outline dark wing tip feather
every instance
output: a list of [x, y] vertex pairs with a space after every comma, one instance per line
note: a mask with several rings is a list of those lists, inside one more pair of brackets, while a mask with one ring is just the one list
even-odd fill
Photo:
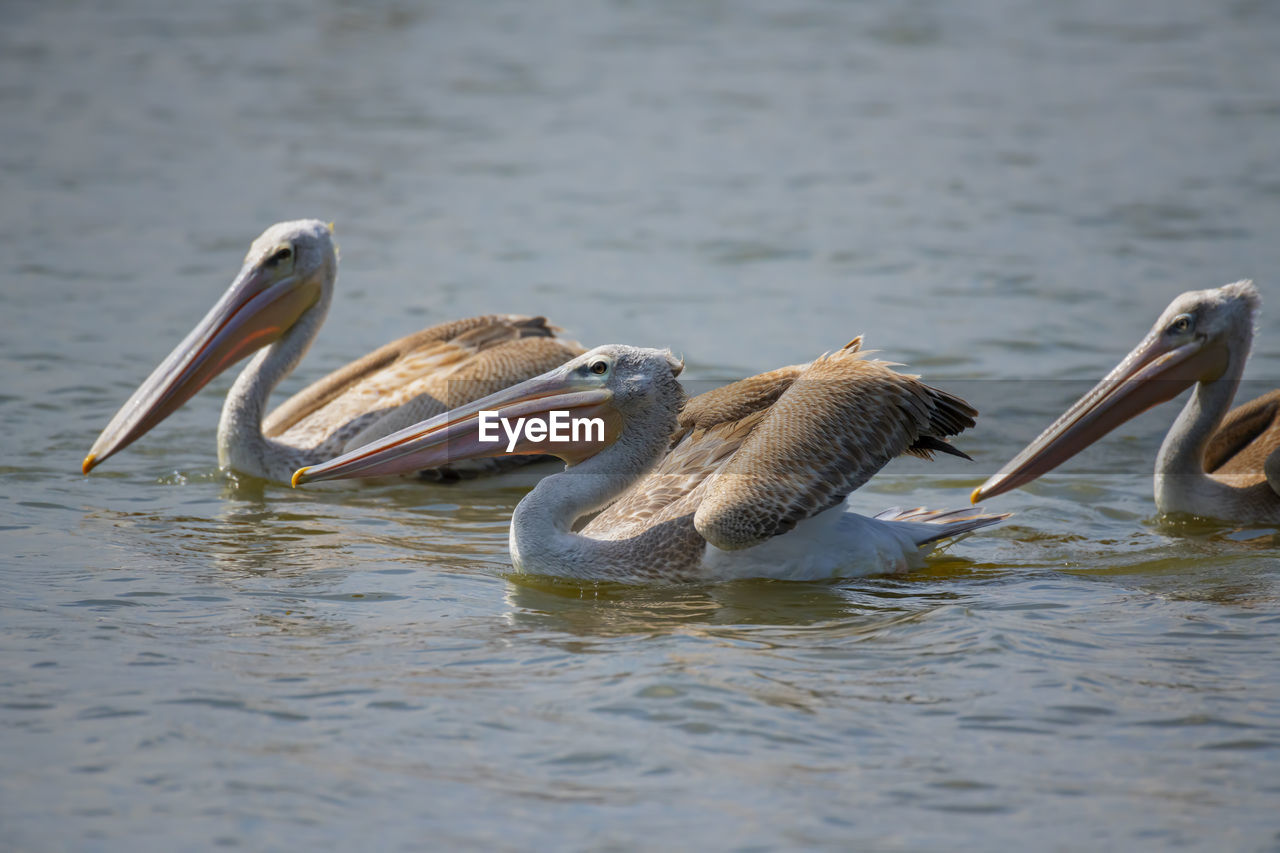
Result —
[[929, 423], [929, 431], [942, 436], [952, 436], [975, 426], [978, 410], [959, 397], [931, 386], [925, 385], [934, 409]]
[[516, 329], [519, 337], [555, 337], [557, 333], [562, 332], [563, 329], [550, 324], [545, 316], [526, 317], [522, 316], [514, 316], [511, 322]]
[[931, 460], [935, 451], [959, 457], [969, 461], [973, 461], [969, 455], [944, 440], [931, 435], [922, 434], [907, 450], [908, 454]]

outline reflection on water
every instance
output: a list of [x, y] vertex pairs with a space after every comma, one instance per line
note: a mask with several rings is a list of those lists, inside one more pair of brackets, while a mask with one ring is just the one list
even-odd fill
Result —
[[[903, 617], [904, 605], [890, 593], [872, 603], [858, 600], [866, 591], [855, 592], [833, 585], [748, 581], [702, 587], [683, 586], [648, 588], [617, 585], [569, 583], [557, 579], [512, 575], [508, 599], [510, 623], [524, 628], [562, 631], [583, 635], [613, 635], [689, 631], [693, 625], [767, 625], [796, 627], [837, 622], [855, 623], [870, 633]], [[933, 596], [912, 596], [911, 606], [924, 606]], [[937, 596], [954, 599], [955, 594], [947, 591]]]
[[[1062, 4], [992, 0], [964, 4], [684, 3], [286, 4], [272, 1], [187, 5], [125, 0], [107, 6], [11, 4], [0, 32], [0, 317], [0, 482], [1, 826], [14, 849], [240, 847], [476, 847], [935, 848], [939, 846], [1264, 849], [1274, 845], [1280, 726], [1277, 532], [1155, 516], [1150, 471], [1177, 403], [1134, 420], [1047, 477], [988, 506], [1015, 516], [959, 543], [910, 576], [815, 584], [750, 582], [658, 588], [566, 583], [510, 574], [506, 522], [532, 480], [290, 489], [216, 471], [214, 425], [231, 377], [221, 377], [148, 436], [84, 479], [78, 464], [111, 413], [220, 292], [249, 239], [272, 221], [311, 215], [335, 221], [344, 256], [330, 321], [280, 398], [379, 345], [434, 322], [495, 311], [542, 313], [584, 342], [668, 346], [687, 357], [689, 381], [719, 382], [813, 357], [863, 332], [869, 347], [979, 407], [979, 425], [956, 442], [976, 460], [896, 461], [854, 498], [861, 509], [955, 505], [1116, 362], [1175, 293], [1253, 276], [1276, 311], [1280, 21], [1275, 3]], [[1240, 400], [1276, 386], [1280, 341], [1263, 323]]]

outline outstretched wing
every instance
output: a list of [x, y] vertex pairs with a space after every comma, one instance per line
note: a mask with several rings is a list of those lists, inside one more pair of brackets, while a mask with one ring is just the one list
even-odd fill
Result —
[[886, 362], [866, 358], [857, 339], [842, 350], [812, 362], [781, 395], [708, 487], [694, 517], [698, 532], [712, 544], [727, 550], [749, 547], [792, 529], [799, 522], [839, 503], [895, 457], [909, 451], [923, 456], [974, 423], [977, 411], [961, 399], [920, 382], [916, 377], [898, 373]]
[[788, 367], [733, 383], [690, 400], [682, 411], [671, 451], [647, 476], [585, 526], [584, 532], [598, 538], [623, 539], [657, 524], [688, 516], [700, 535], [723, 549], [744, 548], [791, 529], [798, 521], [838, 503], [895, 456], [907, 453], [925, 456], [941, 447], [958, 454], [942, 439], [973, 425], [976, 411], [964, 401], [893, 370], [886, 362], [865, 359], [859, 338], [843, 349], [809, 365]]
[[393, 342], [332, 373], [290, 398], [266, 419], [263, 433], [298, 447], [321, 447], [339, 454], [354, 440], [356, 446], [453, 407], [549, 370], [584, 351], [576, 342], [559, 339], [544, 318], [515, 315], [485, 315], [437, 325]]

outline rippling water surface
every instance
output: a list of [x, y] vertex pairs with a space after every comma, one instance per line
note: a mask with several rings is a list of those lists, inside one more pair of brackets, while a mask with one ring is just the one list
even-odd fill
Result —
[[1274, 532], [1156, 518], [1149, 471], [1173, 405], [1146, 414], [1044, 481], [992, 503], [1017, 515], [905, 577], [811, 584], [749, 582], [677, 588], [584, 587], [509, 576], [505, 525], [527, 482], [295, 491], [218, 473], [213, 430], [229, 375], [87, 479], [78, 463], [114, 409], [229, 284], [249, 240], [271, 221], [312, 215], [336, 221], [344, 264], [328, 326], [284, 394], [392, 338], [445, 319], [498, 310], [546, 314], [584, 342], [670, 346], [687, 356], [690, 376], [721, 380], [808, 359], [855, 336], [979, 405], [980, 426], [959, 440], [974, 464], [896, 462], [858, 497], [865, 506], [955, 505], [1133, 344], [1176, 292], [1254, 276], [1267, 304], [1246, 391], [1280, 385], [1280, 12], [1260, 0], [1058, 4], [1041, 0], [875, 4], [822, 2], [399, 3], [40, 3], [16, 0], [0, 29], [0, 566], [0, 834], [13, 850], [381, 847], [835, 849], [1274, 849], [1280, 842], [1280, 553]]

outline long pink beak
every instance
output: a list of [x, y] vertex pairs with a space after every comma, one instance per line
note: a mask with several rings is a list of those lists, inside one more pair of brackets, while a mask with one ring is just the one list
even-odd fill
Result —
[[975, 503], [1025, 485], [1058, 466], [1118, 426], [1150, 408], [1173, 398], [1204, 376], [1220, 371], [1225, 366], [1220, 347], [1206, 347], [1200, 338], [1176, 347], [1162, 340], [1158, 331], [1153, 331], [1095, 386], [1003, 467], [972, 493], [971, 500]]
[[83, 473], [87, 474], [97, 465], [135, 441], [175, 411], [217, 375], [247, 355], [281, 337], [320, 296], [320, 283], [310, 280], [299, 282], [291, 275], [267, 287], [267, 271], [259, 266], [246, 265], [228, 290], [200, 322], [133, 393], [100, 434], [82, 464]]

